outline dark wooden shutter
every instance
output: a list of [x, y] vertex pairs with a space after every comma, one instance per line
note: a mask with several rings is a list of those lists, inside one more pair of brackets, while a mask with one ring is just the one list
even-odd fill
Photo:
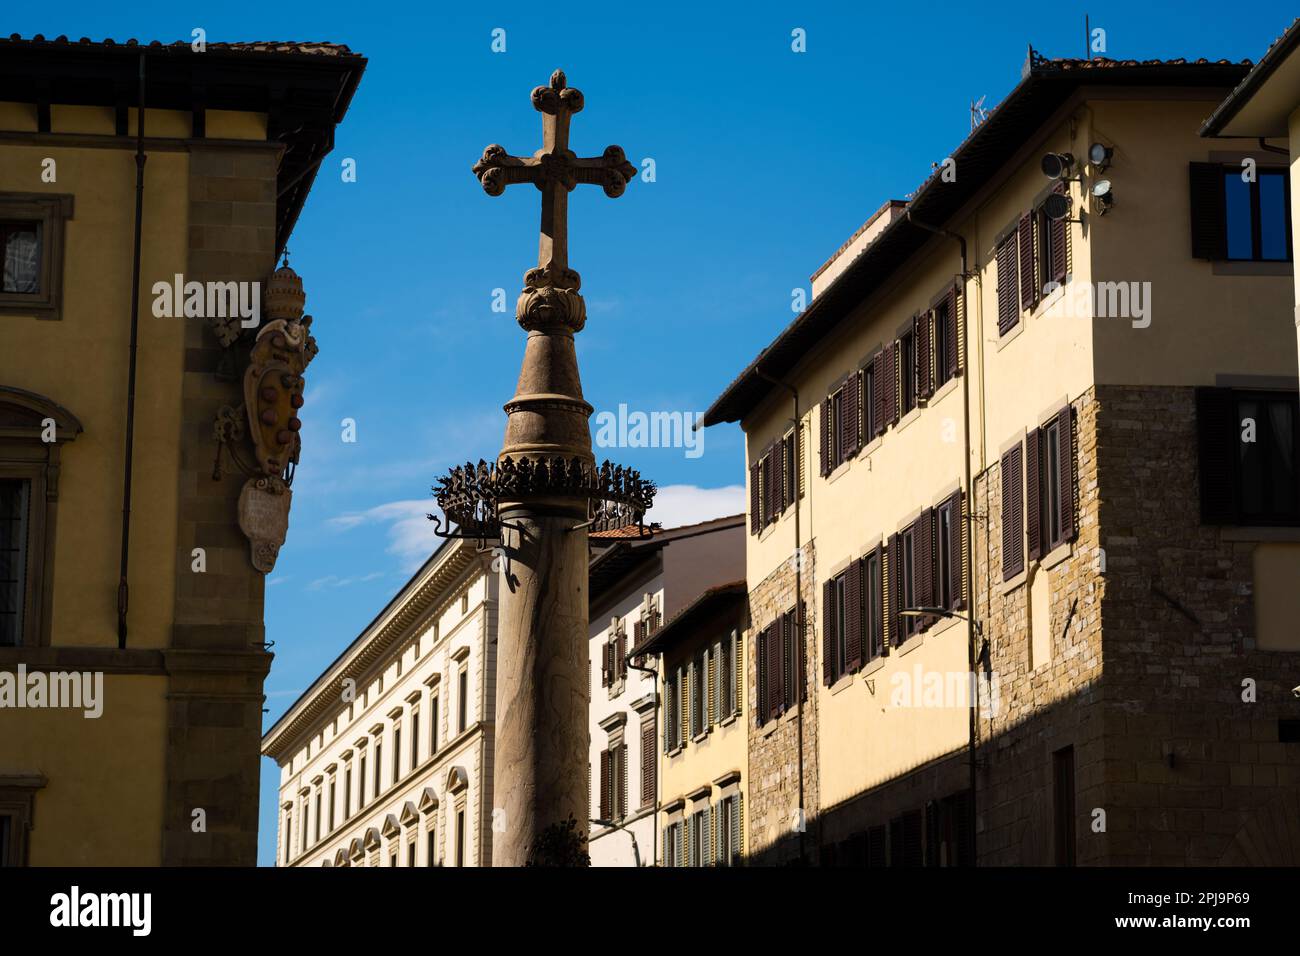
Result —
[[945, 318], [947, 329], [948, 352], [947, 357], [947, 368], [946, 372], [949, 379], [956, 375], [959, 367], [962, 344], [959, 340], [959, 326], [957, 313], [958, 303], [958, 296], [955, 286], [948, 291]]
[[[1049, 238], [1051, 257], [1050, 267], [1051, 281], [1059, 284], [1065, 281], [1068, 265], [1067, 245], [1068, 239], [1068, 231], [1066, 218], [1056, 220], [1048, 220]], [[1053, 188], [1053, 193], [1067, 195], [1067, 187], [1065, 182], [1058, 182]]]
[[756, 699], [753, 703], [756, 726], [762, 726], [768, 718], [769, 710], [769, 690], [768, 643], [769, 639], [768, 630], [764, 629], [757, 634], [755, 643], [756, 665]]
[[899, 593], [901, 589], [902, 579], [900, 566], [901, 548], [899, 534], [892, 534], [889, 539], [888, 546], [886, 584], [885, 590], [888, 604], [888, 640], [891, 645], [897, 647], [902, 643]]
[[959, 610], [965, 608], [966, 604], [963, 598], [963, 586], [965, 578], [965, 563], [967, 559], [964, 546], [965, 536], [965, 521], [963, 515], [963, 493], [958, 489], [949, 499], [950, 524], [949, 529], [949, 592], [952, 598], [951, 608]]
[[765, 514], [764, 525], [775, 523], [779, 519], [781, 494], [781, 484], [777, 460], [777, 446], [775, 442], [769, 444], [764, 460]]
[[805, 490], [805, 454], [802, 422], [795, 425], [795, 475], [798, 497], [803, 498]]
[[600, 819], [607, 820], [611, 819], [610, 794], [610, 758], [611, 754], [609, 750], [603, 750], [600, 754]]
[[856, 455], [860, 446], [860, 416], [861, 374], [853, 371], [848, 377], [845, 383], [842, 404], [841, 436], [844, 458], [846, 460]]
[[862, 583], [863, 561], [859, 558], [852, 561], [848, 571], [845, 589], [846, 612], [845, 616], [847, 629], [846, 642], [847, 668], [850, 672], [856, 671], [862, 664]]
[[602, 687], [606, 687], [610, 685], [612, 681], [610, 669], [610, 643], [607, 641], [602, 644], [601, 652], [602, 654]]
[[[886, 557], [884, 543], [872, 550], [875, 557], [875, 575], [865, 580], [864, 587], [870, 594], [873, 587], [878, 587], [879, 599], [874, 601], [871, 614], [866, 621], [868, 639], [873, 642], [870, 656], [884, 655], [888, 653], [888, 644], [885, 629], [885, 617], [887, 600], [884, 573]], [[871, 632], [878, 622], [879, 641], [877, 643]]]
[[756, 462], [750, 466], [750, 534], [757, 534], [761, 527], [760, 488], [760, 462]]
[[872, 867], [883, 867], [887, 866], [886, 841], [886, 828], [882, 825], [869, 828], [867, 835], [868, 850], [867, 855], [867, 866]]
[[833, 607], [835, 588], [834, 581], [827, 581], [823, 583], [822, 605], [823, 640], [822, 657], [823, 683], [829, 686], [834, 680], [834, 655], [835, 633], [834, 622], [835, 616]]
[[786, 613], [790, 624], [790, 638], [794, 648], [792, 655], [795, 659], [797, 671], [795, 678], [799, 701], [807, 701], [807, 669], [805, 643], [805, 618], [806, 610], [804, 602], [800, 600], [797, 604], [796, 609]]
[[780, 618], [769, 627], [769, 635], [767, 640], [768, 676], [768, 713], [769, 719], [776, 717], [781, 711], [784, 702], [783, 673], [783, 625], [784, 619]]
[[778, 444], [779, 454], [779, 462], [778, 467], [781, 483], [781, 511], [794, 502], [795, 496], [793, 467], [794, 463], [793, 448], [794, 434], [782, 438]]
[[916, 606], [934, 606], [934, 587], [933, 510], [926, 508], [920, 515], [914, 527], [915, 571], [914, 599]]
[[886, 346], [882, 354], [884, 358], [884, 365], [881, 383], [884, 393], [883, 409], [884, 413], [882, 425], [897, 423], [899, 416], [898, 359], [898, 342], [893, 342]]
[[627, 672], [626, 653], [626, 635], [621, 633], [616, 636], [615, 649], [614, 673], [616, 679], [624, 678]]
[[1002, 565], [1004, 581], [1009, 580], [1024, 570], [1023, 537], [1024, 533], [1023, 484], [1023, 450], [1019, 444], [1002, 455], [1000, 472], [1001, 476]]
[[1044, 552], [1044, 542], [1041, 499], [1042, 494], [1041, 479], [1041, 429], [1033, 429], [1028, 432], [1025, 445], [1026, 503], [1026, 513], [1028, 552], [1027, 556], [1030, 561], [1041, 558]]
[[883, 350], [873, 358], [867, 367], [871, 370], [869, 394], [864, 395], [865, 401], [872, 410], [873, 426], [871, 438], [881, 435], [885, 429], [884, 391], [882, 387], [882, 379], [884, 360], [884, 354]]
[[1196, 393], [1201, 521], [1207, 524], [1230, 524], [1236, 522], [1235, 491], [1235, 448], [1239, 432], [1234, 398], [1231, 389], [1222, 388], [1198, 387]]
[[925, 805], [925, 866], [936, 867], [940, 865], [941, 854], [940, 849], [942, 840], [941, 833], [939, 805], [938, 801], [930, 800]]
[[824, 476], [828, 475], [832, 468], [830, 461], [830, 444], [831, 402], [829, 396], [821, 403], [820, 426], [819, 430], [820, 436], [820, 474]]
[[1021, 216], [1017, 230], [1017, 242], [1019, 253], [1020, 309], [1025, 310], [1032, 309], [1038, 301], [1038, 283], [1036, 279], [1034, 229], [1033, 215], [1026, 213]]
[[1193, 162], [1189, 164], [1190, 208], [1190, 218], [1192, 242], [1192, 256], [1199, 259], [1218, 260], [1226, 258], [1227, 248], [1226, 212], [1224, 177], [1224, 168], [1217, 164]]
[[641, 766], [641, 806], [646, 807], [654, 803], [657, 785], [657, 755], [655, 749], [656, 734], [655, 717], [653, 713], [642, 719]]
[[1060, 513], [1061, 541], [1068, 541], [1074, 538], [1076, 529], [1075, 520], [1076, 500], [1077, 496], [1074, 439], [1074, 415], [1072, 407], [1068, 404], [1060, 411], [1058, 432], [1060, 444], [1058, 459], [1058, 476], [1060, 492], [1059, 508]]
[[918, 398], [925, 399], [930, 397], [933, 393], [932, 356], [933, 351], [932, 312], [924, 311], [914, 317], [916, 352], [916, 381]]
[[1019, 319], [1019, 298], [1016, 241], [1016, 232], [1011, 232], [998, 247], [996, 254], [998, 275], [997, 284], [998, 312], [998, 327], [1000, 335], [1004, 335], [1016, 325]]

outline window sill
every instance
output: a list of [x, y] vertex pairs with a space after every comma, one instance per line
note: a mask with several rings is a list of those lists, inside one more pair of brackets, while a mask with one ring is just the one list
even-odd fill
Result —
[[691, 738], [691, 741], [697, 745], [707, 741], [709, 735], [708, 731], [704, 731]]
[[1028, 575], [1028, 570], [1022, 570], [1010, 579], [1000, 583], [1000, 594], [1004, 596], [1022, 585], [1026, 582]]
[[1242, 260], [1214, 260], [1212, 264], [1212, 274], [1216, 276], [1238, 277], [1253, 276], [1289, 276], [1293, 274], [1294, 263], [1290, 261], [1280, 261], [1268, 260], [1264, 261]]
[[895, 432], [900, 432], [919, 417], [921, 409], [919, 406], [913, 408], [900, 418], [899, 422], [894, 427]]
[[859, 673], [864, 679], [872, 675], [882, 669], [886, 664], [888, 659], [887, 655], [883, 654], [873, 659], [864, 665]]
[[828, 484], [833, 483], [849, 471], [853, 459], [849, 458], [844, 460], [838, 465], [825, 477]]
[[[998, 336], [995, 346], [996, 351], [1000, 351], [1006, 347], [1022, 333], [1026, 324], [1022, 313], [1016, 324], [1007, 332]], [[994, 327], [996, 331], [996, 323]]]
[[885, 432], [880, 435], [875, 437], [860, 449], [857, 457], [862, 458], [869, 458], [876, 450], [882, 446]]
[[1300, 542], [1300, 526], [1225, 526], [1220, 528], [1220, 540], [1234, 542]]
[[954, 377], [950, 379], [933, 392], [931, 396], [925, 400], [925, 407], [932, 407], [936, 405], [945, 397], [956, 388], [960, 375], [959, 371]]
[[924, 645], [925, 641], [925, 632], [920, 632], [909, 637], [897, 650], [897, 655], [901, 657], [911, 653], [918, 648]]
[[1064, 298], [1066, 289], [1072, 280], [1072, 274], [1067, 274], [1063, 281], [1055, 288], [1051, 294], [1040, 300], [1030, 313], [1030, 318], [1035, 320], [1042, 317], [1056, 305], [1060, 300]]
[[733, 713], [720, 721], [719, 720], [718, 727], [724, 727], [729, 726], [737, 721], [739, 717], [739, 711]]
[[851, 672], [842, 676], [836, 681], [830, 685], [829, 690], [832, 696], [839, 694], [849, 687], [854, 683], [855, 674]]
[[1049, 570], [1060, 564], [1072, 556], [1073, 552], [1073, 540], [1067, 540], [1045, 555], [1038, 561], [1038, 565], [1041, 570]]

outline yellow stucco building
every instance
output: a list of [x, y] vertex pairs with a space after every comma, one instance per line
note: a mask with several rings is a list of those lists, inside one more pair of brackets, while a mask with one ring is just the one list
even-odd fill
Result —
[[[1300, 515], [1291, 249], [1278, 156], [1249, 141], [1211, 142], [1197, 135], [1203, 121], [1249, 70], [1248, 63], [1047, 59], [1031, 51], [1020, 82], [907, 202], [886, 203], [812, 279], [812, 303], [729, 385], [704, 422], [739, 421], [746, 433], [750, 522], [745, 670], [749, 698], [748, 853], [757, 862], [890, 865], [1295, 863], [1300, 850], [1277, 823], [1298, 809], [1300, 705], [1291, 693], [1300, 657], [1294, 582], [1300, 578]], [[1240, 186], [1242, 160], [1251, 160], [1261, 179]]]
[[[4, 260], [0, 316], [0, 861], [7, 865], [254, 864], [256, 849], [262, 685], [270, 663], [262, 622], [264, 566], [274, 559], [275, 522], [240, 503], [247, 479], [230, 456], [257, 457], [260, 439], [243, 419], [245, 369], [260, 361], [254, 341], [264, 292], [268, 314], [301, 313], [300, 285], [290, 270], [272, 274], [366, 61], [340, 46], [303, 44], [122, 44], [37, 38], [0, 41], [0, 239]], [[298, 362], [297, 404], [284, 392], [286, 429], [296, 433], [302, 367], [315, 343], [291, 317], [273, 347]], [[175, 283], [186, 293], [182, 303], [158, 291]]]

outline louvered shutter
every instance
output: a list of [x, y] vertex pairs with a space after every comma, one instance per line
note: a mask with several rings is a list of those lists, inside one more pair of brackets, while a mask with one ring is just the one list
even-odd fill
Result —
[[804, 429], [802, 423], [797, 423], [795, 427], [795, 471], [798, 497], [803, 498], [806, 486], [805, 465], [805, 454], [803, 433]]
[[883, 867], [887, 866], [886, 843], [886, 828], [882, 825], [868, 829], [868, 867]]
[[861, 376], [857, 371], [849, 375], [845, 383], [842, 404], [841, 438], [845, 461], [856, 455], [860, 446], [860, 414]]
[[1238, 440], [1239, 429], [1233, 392], [1226, 388], [1201, 387], [1196, 389], [1196, 399], [1201, 519], [1204, 524], [1230, 524], [1236, 522], [1235, 491], [1235, 445]]
[[686, 865], [683, 845], [685, 833], [684, 832], [684, 824], [679, 822], [676, 826], [676, 834], [675, 838], [676, 856], [677, 865], [682, 866]]
[[789, 621], [790, 639], [794, 647], [792, 654], [798, 671], [794, 678], [796, 682], [795, 687], [798, 692], [798, 699], [806, 702], [807, 694], [807, 674], [806, 653], [804, 643], [804, 623], [806, 610], [803, 601], [799, 600], [796, 611], [791, 611], [787, 616]]
[[784, 703], [783, 642], [784, 634], [783, 619], [779, 619], [771, 625], [771, 634], [768, 641], [769, 649], [769, 717], [775, 717], [781, 713]]
[[771, 524], [778, 520], [781, 509], [781, 482], [779, 474], [775, 442], [769, 444], [764, 463], [764, 482], [766, 491], [765, 514], [765, 524]]
[[925, 399], [933, 395], [933, 385], [932, 364], [933, 358], [932, 321], [932, 312], [924, 311], [914, 317], [913, 321], [915, 332], [916, 354], [916, 381], [918, 398]]
[[717, 692], [718, 685], [717, 680], [719, 660], [718, 644], [713, 649], [706, 651], [706, 674], [707, 690], [706, 729], [710, 729], [717, 721], [717, 715], [720, 704], [719, 696]]
[[735, 837], [733, 843], [734, 851], [738, 862], [743, 859], [745, 835], [743, 801], [743, 793], [738, 793], [733, 799], [734, 803], [733, 830]]
[[1017, 241], [1019, 256], [1020, 297], [1019, 304], [1021, 310], [1031, 310], [1038, 302], [1038, 284], [1036, 280], [1034, 230], [1033, 216], [1026, 212], [1021, 216], [1017, 230]]
[[964, 545], [966, 539], [965, 530], [966, 524], [963, 514], [963, 493], [958, 489], [949, 499], [950, 524], [949, 529], [949, 590], [952, 600], [952, 609], [958, 610], [966, 608], [963, 590], [967, 557]]
[[889, 537], [884, 594], [886, 595], [888, 634], [888, 644], [897, 647], [902, 643], [899, 592], [901, 587], [900, 560], [901, 547], [899, 535], [895, 533]]
[[685, 746], [688, 739], [689, 715], [689, 697], [690, 693], [689, 678], [689, 671], [685, 668], [678, 668], [679, 685], [678, 690], [678, 746]]
[[1012, 232], [999, 245], [996, 252], [997, 266], [998, 329], [1001, 336], [1012, 330], [1019, 320], [1019, 291], [1018, 284], [1016, 232]]
[[850, 565], [845, 586], [846, 615], [845, 613], [847, 631], [846, 640], [847, 669], [851, 672], [855, 671], [862, 665], [862, 591], [861, 587], [862, 579], [863, 563], [861, 559], [854, 559]]
[[881, 355], [883, 360], [880, 378], [880, 385], [883, 394], [882, 403], [883, 413], [881, 431], [886, 425], [896, 423], [898, 419], [897, 347], [897, 343], [889, 343], [882, 351]]
[[831, 411], [831, 402], [829, 397], [822, 401], [820, 408], [820, 423], [819, 427], [820, 443], [820, 475], [825, 476], [831, 472], [830, 433]]
[[671, 729], [674, 725], [673, 703], [675, 692], [672, 675], [665, 673], [664, 700], [663, 710], [664, 710], [663, 729], [662, 733], [664, 754], [668, 753], [672, 749], [671, 742]]
[[939, 805], [937, 801], [930, 800], [925, 805], [925, 866], [936, 867], [940, 865], [941, 830], [939, 820]]
[[1076, 479], [1074, 437], [1074, 414], [1071, 406], [1066, 405], [1060, 413], [1058, 430], [1060, 445], [1058, 458], [1060, 499], [1060, 522], [1062, 541], [1070, 541], [1075, 537]]
[[626, 655], [626, 635], [620, 632], [617, 636], [615, 646], [615, 664], [614, 671], [617, 679], [621, 679], [626, 677], [627, 670]]
[[949, 289], [947, 296], [945, 320], [947, 328], [948, 351], [947, 358], [947, 378], [951, 379], [958, 372], [960, 365], [960, 357], [964, 344], [959, 337], [961, 326], [958, 321], [958, 313], [959, 297], [955, 286]]
[[[879, 621], [879, 640], [874, 653], [880, 655], [888, 655], [888, 644], [886, 632], [887, 592], [885, 584], [886, 548], [883, 542], [873, 550], [876, 560], [876, 577], [874, 581], [868, 580], [865, 586], [869, 588], [878, 587], [878, 596], [874, 602], [873, 614], [874, 620]], [[873, 626], [872, 621], [868, 620], [867, 627]]]
[[713, 844], [713, 818], [712, 808], [706, 804], [702, 812], [701, 823], [701, 837], [700, 841], [702, 852], [702, 858], [700, 865], [706, 867], [712, 864], [714, 855]]
[[823, 683], [828, 686], [835, 680], [834, 652], [835, 635], [834, 622], [835, 615], [833, 609], [835, 586], [834, 581], [823, 582], [822, 603], [823, 645], [822, 649]]
[[600, 819], [605, 820], [611, 819], [610, 794], [610, 751], [604, 749], [600, 754]]
[[884, 396], [885, 392], [882, 386], [884, 361], [884, 351], [882, 350], [873, 358], [867, 367], [871, 370], [869, 394], [865, 395], [865, 400], [872, 410], [873, 425], [871, 439], [880, 435], [885, 431], [885, 413]]
[[1210, 260], [1225, 260], [1227, 253], [1226, 204], [1225, 199], [1224, 168], [1218, 164], [1200, 163], [1189, 163], [1190, 209], [1190, 219], [1193, 257]]
[[755, 648], [756, 660], [756, 691], [757, 699], [754, 704], [755, 722], [757, 726], [761, 726], [768, 719], [770, 695], [769, 686], [768, 647], [768, 635], [766, 629], [758, 634]]
[[688, 831], [686, 843], [686, 866], [693, 867], [697, 865], [697, 858], [696, 851], [698, 844], [698, 817], [692, 814], [687, 820]]
[[651, 713], [648, 717], [642, 719], [641, 749], [642, 762], [641, 771], [641, 806], [645, 807], [654, 804], [657, 780], [656, 739], [655, 715]]
[[1041, 519], [1041, 507], [1040, 430], [1034, 429], [1027, 434], [1025, 459], [1026, 465], [1026, 513], [1028, 548], [1028, 560], [1032, 561], [1040, 558], [1044, 552], [1043, 543], [1043, 523]]
[[923, 510], [914, 527], [915, 570], [914, 585], [914, 601], [916, 606], [934, 606], [933, 527], [933, 511], [927, 508]]
[[616, 811], [619, 819], [625, 818], [628, 811], [628, 767], [627, 763], [628, 747], [624, 742], [618, 749], [618, 767], [619, 787], [618, 794], [619, 804]]
[[732, 659], [735, 684], [735, 692], [733, 702], [733, 713], [738, 714], [742, 712], [743, 691], [745, 684], [746, 669], [743, 648], [743, 636], [737, 631], [732, 633], [733, 649]]
[[[1068, 264], [1068, 226], [1066, 218], [1055, 220], [1048, 220], [1049, 240], [1051, 251], [1050, 273], [1052, 282], [1059, 284], [1064, 282], [1067, 274]], [[1053, 189], [1055, 194], [1068, 195], [1066, 182], [1057, 182]]]
[[1024, 570], [1024, 558], [1023, 545], [1024, 529], [1022, 447], [1017, 445], [1002, 456], [1000, 472], [1001, 476], [1001, 520], [1003, 581], [1009, 580]]
[[610, 645], [606, 640], [601, 646], [601, 661], [602, 687], [606, 687], [610, 685], [611, 681], [610, 668], [610, 655], [609, 651]]
[[756, 462], [749, 467], [750, 490], [750, 534], [757, 534], [761, 528], [760, 487], [760, 463]]

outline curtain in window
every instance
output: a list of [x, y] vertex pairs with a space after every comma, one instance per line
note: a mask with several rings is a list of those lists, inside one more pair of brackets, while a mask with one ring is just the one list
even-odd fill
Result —
[[3, 291], [19, 293], [39, 293], [39, 247], [36, 230], [7, 233], [4, 251], [3, 280]]

